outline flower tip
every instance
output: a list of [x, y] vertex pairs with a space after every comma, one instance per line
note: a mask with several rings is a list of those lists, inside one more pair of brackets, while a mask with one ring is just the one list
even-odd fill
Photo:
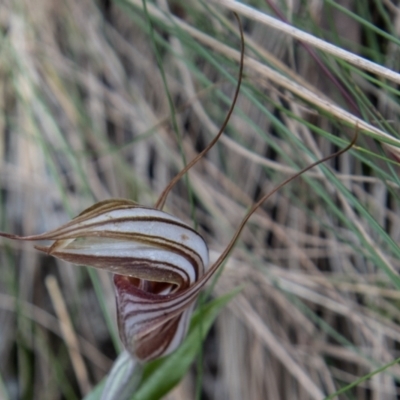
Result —
[[0, 232], [0, 237], [2, 237], [10, 239], [15, 239], [20, 240], [23, 238], [17, 235], [11, 234], [3, 232]]

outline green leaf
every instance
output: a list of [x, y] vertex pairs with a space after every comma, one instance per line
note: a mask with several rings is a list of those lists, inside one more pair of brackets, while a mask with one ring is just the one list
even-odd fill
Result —
[[397, 359], [375, 370], [370, 373], [365, 375], [351, 383], [342, 388], [336, 392], [326, 397], [324, 400], [332, 400], [338, 396], [339, 395], [346, 392], [362, 383], [363, 382], [369, 379], [375, 375], [384, 371], [392, 366], [396, 365], [400, 362], [400, 358], [397, 358]]
[[95, 388], [89, 393], [85, 396], [83, 400], [100, 400], [102, 395], [103, 389], [105, 385], [106, 381], [106, 379], [104, 379], [98, 384], [97, 384]]

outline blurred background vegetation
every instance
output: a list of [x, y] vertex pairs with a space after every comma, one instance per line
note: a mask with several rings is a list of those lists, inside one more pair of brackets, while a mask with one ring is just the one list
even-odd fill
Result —
[[[360, 127], [357, 144], [351, 151], [292, 182], [267, 202], [249, 222], [211, 293], [215, 298], [241, 285], [243, 289], [224, 309], [203, 345], [198, 360], [167, 399], [321, 399], [400, 357], [400, 269], [399, 164], [399, 75], [360, 68], [357, 55], [394, 71], [399, 71], [400, 8], [393, 0], [252, 0], [253, 15], [238, 11], [245, 27], [246, 55], [244, 82], [235, 112], [221, 141], [189, 175], [188, 186], [184, 179], [168, 198], [166, 210], [197, 228], [206, 239], [213, 259], [223, 250], [250, 204], [286, 178], [313, 161], [344, 147]], [[140, 0], [0, 0], [0, 230], [22, 235], [36, 234], [59, 226], [96, 201], [123, 196], [150, 207], [174, 174], [209, 142], [224, 120], [237, 80], [240, 43], [238, 29], [232, 14], [234, 1], [147, 1], [147, 15]], [[31, 243], [0, 242], [0, 399], [80, 399], [106, 375], [121, 348], [115, 321], [114, 291], [109, 274], [72, 266], [35, 251]], [[400, 399], [400, 367], [396, 365], [343, 392], [339, 399]], [[264, 14], [284, 19], [296, 27], [350, 52], [349, 58], [306, 43], [312, 39], [285, 34], [262, 18]]]

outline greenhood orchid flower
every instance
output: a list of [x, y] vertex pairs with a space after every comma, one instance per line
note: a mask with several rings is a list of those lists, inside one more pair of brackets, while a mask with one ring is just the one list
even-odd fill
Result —
[[243, 31], [239, 20], [242, 45], [239, 78], [233, 100], [224, 122], [219, 132], [206, 148], [175, 176], [160, 196], [154, 208], [141, 206], [132, 201], [123, 199], [115, 199], [99, 202], [85, 210], [69, 222], [55, 230], [42, 234], [23, 237], [5, 233], [0, 233], [3, 237], [19, 240], [52, 240], [53, 244], [49, 246], [36, 246], [37, 249], [61, 259], [76, 264], [81, 264], [108, 271], [114, 274], [118, 324], [121, 339], [129, 353], [138, 361], [149, 361], [168, 354], [177, 348], [185, 337], [195, 301], [200, 291], [224, 261], [236, 242], [244, 226], [261, 204], [287, 183], [319, 164], [331, 158], [336, 157], [350, 149], [357, 139], [357, 131], [351, 143], [345, 148], [310, 165], [284, 181], [271, 192], [265, 195], [250, 208], [226, 248], [213, 264], [209, 265], [208, 249], [204, 240], [196, 231], [176, 217], [162, 211], [165, 202], [169, 192], [176, 183], [191, 167], [197, 163], [218, 140], [225, 128], [233, 111], [240, 88], [243, 70], [244, 52]]
[[3, 234], [9, 238], [23, 240], [54, 240], [51, 246], [35, 246], [36, 248], [60, 259], [73, 263], [106, 270], [114, 274], [119, 332], [126, 349], [139, 360], [146, 361], [168, 354], [177, 348], [185, 337], [194, 302], [200, 288], [195, 282], [201, 282], [209, 264], [207, 244], [197, 232], [177, 218], [160, 210], [143, 207], [129, 200], [115, 199], [97, 203], [66, 224], [53, 231], [39, 235], [25, 237]]

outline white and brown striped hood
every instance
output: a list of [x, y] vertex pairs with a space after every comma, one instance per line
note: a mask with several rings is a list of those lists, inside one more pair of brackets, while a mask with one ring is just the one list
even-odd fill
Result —
[[129, 200], [115, 199], [100, 202], [87, 209], [71, 221], [57, 229], [43, 234], [26, 237], [4, 234], [8, 238], [24, 240], [55, 240], [51, 246], [36, 246], [37, 249], [69, 262], [106, 270], [114, 274], [119, 329], [121, 338], [128, 351], [140, 360], [147, 361], [168, 354], [177, 348], [185, 336], [197, 294], [208, 278], [204, 276], [209, 264], [207, 244], [197, 232], [177, 218], [160, 210], [143, 207]]

